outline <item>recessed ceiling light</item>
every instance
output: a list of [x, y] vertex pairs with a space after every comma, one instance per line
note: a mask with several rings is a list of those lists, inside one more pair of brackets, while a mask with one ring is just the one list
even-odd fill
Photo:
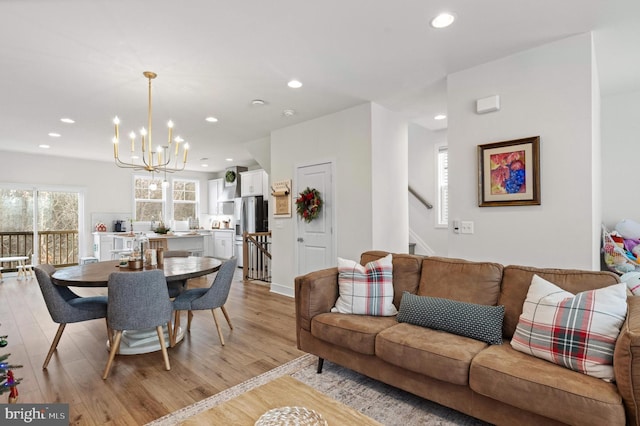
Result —
[[45, 149], [49, 149], [50, 147], [50, 145], [45, 144], [41, 144], [40, 143], [39, 148]]
[[302, 87], [302, 83], [300, 81], [296, 80], [292, 80], [287, 83], [288, 87], [293, 88], [298, 88]]
[[433, 117], [435, 118], [433, 119], [438, 120], [442, 120], [447, 118], [447, 116], [443, 114], [439, 114]]
[[51, 132], [47, 134], [49, 135], [48, 136], [56, 138], [60, 137], [62, 136], [58, 133]]
[[251, 101], [251, 104], [255, 106], [260, 106], [265, 105], [265, 101], [260, 99], [255, 99]]
[[229, 162], [233, 161], [233, 158], [227, 158], [225, 159], [228, 163]]
[[201, 167], [206, 168], [210, 165], [207, 165], [209, 164], [203, 163], [202, 162]]
[[69, 118], [64, 117], [66, 118], [61, 118], [60, 121], [64, 123], [71, 124], [75, 123], [76, 122], [73, 119]]
[[287, 117], [289, 117], [293, 116], [296, 112], [295, 110], [291, 109], [286, 109], [284, 110], [283, 111], [283, 115]]
[[208, 123], [209, 122], [213, 123], [218, 122], [218, 119], [215, 117], [210, 116], [205, 119]]
[[455, 16], [453, 14], [447, 13], [446, 12], [440, 14], [431, 20], [431, 26], [438, 29], [447, 27], [451, 25], [455, 20]]

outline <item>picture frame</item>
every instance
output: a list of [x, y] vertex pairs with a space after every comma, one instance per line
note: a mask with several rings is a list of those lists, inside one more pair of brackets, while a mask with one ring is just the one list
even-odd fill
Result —
[[540, 177], [540, 136], [535, 136], [521, 139], [478, 145], [478, 207], [541, 205]]
[[274, 202], [273, 204], [274, 208], [273, 213], [275, 218], [292, 218], [292, 200], [291, 189], [292, 185], [291, 179], [274, 182], [271, 187], [271, 193]]

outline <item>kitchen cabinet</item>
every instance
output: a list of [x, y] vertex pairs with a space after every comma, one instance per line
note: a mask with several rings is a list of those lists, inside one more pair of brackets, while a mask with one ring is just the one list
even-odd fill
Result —
[[213, 179], [208, 181], [208, 199], [209, 215], [215, 215], [222, 214], [221, 207], [219, 202], [220, 196], [222, 192], [224, 187], [224, 183], [222, 178], [217, 179]]
[[234, 230], [213, 230], [213, 256], [217, 258], [224, 259], [228, 259], [234, 256]]
[[260, 195], [264, 196], [268, 195], [268, 177], [266, 173], [262, 168], [258, 170], [254, 170], [243, 172], [241, 174], [241, 196], [258, 196]]

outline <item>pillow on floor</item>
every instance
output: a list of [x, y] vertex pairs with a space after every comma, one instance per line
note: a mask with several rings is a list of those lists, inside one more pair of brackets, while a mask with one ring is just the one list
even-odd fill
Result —
[[378, 316], [392, 316], [398, 313], [393, 303], [394, 290], [392, 280], [392, 255], [390, 254], [385, 257], [368, 263], [364, 267], [355, 261], [338, 258], [338, 269], [339, 297], [332, 312]]
[[511, 344], [514, 349], [582, 373], [609, 381], [614, 380], [613, 359], [615, 344], [627, 312], [626, 293], [626, 285], [622, 283], [599, 289], [579, 293], [575, 295], [562, 289], [534, 274]]
[[443, 331], [483, 341], [490, 344], [502, 344], [502, 327], [505, 310], [504, 306], [497, 306], [473, 304], [447, 299], [415, 295], [404, 291], [402, 298], [397, 319], [399, 321]]

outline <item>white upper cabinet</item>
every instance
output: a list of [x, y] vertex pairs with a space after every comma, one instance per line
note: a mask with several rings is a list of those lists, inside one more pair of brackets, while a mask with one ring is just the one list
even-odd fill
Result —
[[218, 200], [223, 189], [223, 178], [213, 179], [208, 181], [208, 200], [209, 214], [214, 215], [221, 214]]
[[266, 173], [263, 169], [258, 170], [254, 170], [243, 172], [241, 174], [241, 196], [257, 196], [261, 195], [265, 196], [268, 195], [268, 191], [267, 187], [268, 183], [268, 177]]

